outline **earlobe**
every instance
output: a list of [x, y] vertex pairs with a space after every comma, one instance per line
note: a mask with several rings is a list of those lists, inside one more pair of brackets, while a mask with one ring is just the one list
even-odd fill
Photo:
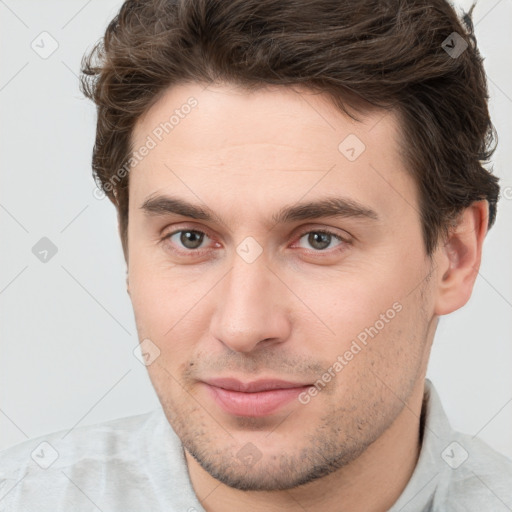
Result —
[[480, 266], [483, 242], [487, 233], [488, 217], [488, 203], [485, 199], [474, 203], [462, 212], [455, 227], [451, 228], [450, 232], [445, 243], [438, 249], [436, 257], [440, 271], [437, 286], [437, 294], [435, 308], [435, 315], [442, 315], [448, 314], [464, 306], [469, 301]]

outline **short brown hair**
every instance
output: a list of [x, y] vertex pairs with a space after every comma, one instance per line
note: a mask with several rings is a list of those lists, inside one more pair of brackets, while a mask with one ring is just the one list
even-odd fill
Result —
[[[97, 182], [117, 208], [124, 254], [127, 259], [128, 195], [129, 173], [124, 173], [121, 179], [115, 174], [126, 165], [133, 151], [131, 136], [135, 123], [169, 87], [181, 83], [230, 83], [249, 89], [272, 85], [301, 86], [313, 91], [326, 93], [340, 110], [354, 117], [347, 107], [361, 111], [361, 103], [371, 109], [392, 109], [399, 115], [402, 138], [401, 145], [407, 168], [419, 186], [421, 219], [426, 252], [429, 256], [463, 209], [478, 200], [485, 199], [489, 202], [489, 228], [494, 223], [499, 192], [498, 178], [482, 166], [494, 154], [496, 133], [489, 116], [486, 77], [474, 34], [470, 11], [459, 17], [446, 0], [200, 0], [126, 0], [107, 28], [104, 36], [82, 60], [81, 91], [97, 105], [97, 129], [92, 161], [93, 173]], [[458, 56], [449, 50], [457, 45], [464, 50]]]

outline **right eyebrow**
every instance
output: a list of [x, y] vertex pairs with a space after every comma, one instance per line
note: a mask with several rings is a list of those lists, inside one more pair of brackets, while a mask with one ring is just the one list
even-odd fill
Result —
[[205, 220], [209, 221], [213, 219], [219, 220], [217, 216], [208, 208], [204, 208], [190, 203], [181, 199], [168, 196], [157, 196], [146, 199], [140, 208], [149, 216], [158, 216], [171, 214], [175, 214], [200, 220]]

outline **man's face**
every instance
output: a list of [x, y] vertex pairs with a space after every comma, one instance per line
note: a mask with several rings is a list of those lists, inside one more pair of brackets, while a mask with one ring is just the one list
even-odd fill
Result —
[[[428, 276], [432, 266], [424, 251], [416, 187], [399, 155], [397, 118], [378, 112], [354, 121], [338, 112], [324, 96], [283, 88], [247, 93], [228, 86], [188, 84], [171, 88], [139, 121], [133, 133], [134, 149], [152, 146], [130, 174], [128, 246], [130, 291], [140, 340], [144, 340], [152, 359], [161, 350], [147, 370], [167, 416], [187, 451], [215, 478], [240, 489], [285, 489], [319, 478], [352, 461], [385, 432], [400, 414], [424, 375], [432, 335], [433, 293]], [[299, 206], [331, 199], [331, 205], [344, 206], [337, 216]], [[197, 218], [190, 212], [172, 213], [178, 203], [161, 200], [166, 196], [211, 213]], [[162, 126], [173, 115], [172, 125]]]

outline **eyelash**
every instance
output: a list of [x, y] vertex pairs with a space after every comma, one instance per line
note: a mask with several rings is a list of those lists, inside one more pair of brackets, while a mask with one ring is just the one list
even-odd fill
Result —
[[[302, 231], [298, 234], [294, 243], [298, 243], [304, 236], [313, 233], [317, 233], [329, 235], [339, 241], [341, 243], [333, 248], [320, 250], [311, 249], [307, 249], [309, 254], [313, 253], [319, 255], [323, 254], [332, 255], [333, 253], [340, 252], [346, 249], [346, 245], [350, 244], [349, 240], [329, 230], [323, 229], [310, 229]], [[183, 228], [178, 230], [175, 230], [167, 234], [162, 238], [162, 242], [171, 245], [173, 245], [170, 241], [171, 237], [177, 234], [185, 232], [191, 232], [204, 235], [213, 240], [213, 239], [207, 232], [197, 229]], [[177, 249], [173, 246], [172, 250], [178, 254], [187, 256], [196, 255], [206, 252], [211, 249]]]

